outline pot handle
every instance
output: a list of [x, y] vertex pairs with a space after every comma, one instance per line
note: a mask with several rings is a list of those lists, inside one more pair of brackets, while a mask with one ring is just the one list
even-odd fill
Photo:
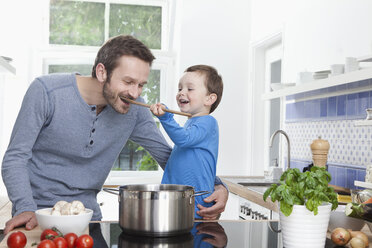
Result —
[[102, 190], [108, 193], [112, 194], [119, 195], [119, 189], [107, 188], [102, 188]]
[[192, 197], [203, 195], [210, 193], [212, 192], [206, 191], [198, 191], [196, 192], [192, 195], [191, 194], [190, 200], [190, 204], [192, 204]]
[[198, 191], [194, 193], [191, 197], [192, 197], [208, 194], [212, 192], [209, 191]]

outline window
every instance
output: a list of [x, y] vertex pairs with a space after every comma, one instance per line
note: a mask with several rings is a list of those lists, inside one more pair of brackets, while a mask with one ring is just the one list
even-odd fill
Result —
[[[167, 81], [172, 81], [171, 67], [173, 63], [173, 56], [169, 51], [168, 43], [169, 37], [169, 21], [170, 17], [169, 10], [170, 0], [96, 0], [92, 1], [80, 0], [50, 0], [48, 22], [46, 29], [48, 34], [45, 38], [45, 48], [42, 52], [43, 73], [68, 72], [78, 72], [84, 75], [90, 75], [96, 54], [104, 41], [111, 37], [121, 34], [129, 34], [139, 39], [150, 48], [156, 57], [148, 81], [143, 91], [142, 95], [147, 103], [155, 103], [161, 101], [166, 101]], [[128, 141], [113, 166], [113, 174], [117, 175], [119, 171], [158, 171], [158, 165], [144, 149], [132, 141]]]
[[283, 61], [282, 56], [282, 32], [280, 31], [252, 45], [252, 58], [251, 69], [252, 73], [251, 80], [251, 89], [248, 97], [252, 102], [250, 111], [251, 125], [254, 132], [250, 132], [248, 137], [251, 141], [250, 147], [251, 159], [251, 165], [261, 165], [259, 166], [251, 166], [250, 171], [251, 174], [264, 174], [264, 171], [269, 171], [269, 166], [274, 164], [276, 158], [280, 165], [284, 163], [281, 159], [281, 150], [278, 144], [279, 139], [275, 139], [272, 149], [268, 146], [271, 134], [281, 127], [280, 116], [283, 116], [283, 105], [280, 101], [274, 102], [264, 102], [261, 98], [262, 94], [270, 90], [270, 83], [275, 82], [281, 82], [281, 70]]
[[68, 0], [51, 0], [49, 10], [49, 30], [48, 44], [53, 45], [94, 46], [99, 47], [109, 38], [121, 34], [126, 34], [134, 36], [140, 40], [151, 49], [166, 50], [168, 37], [168, 22], [168, 1], [164, 0], [130, 1], [118, 1], [106, 0], [90, 2], [85, 0], [78, 0], [74, 1]]
[[[129, 140], [125, 146], [117, 159], [114, 164], [113, 170], [134, 171], [154, 171], [158, 170], [158, 165], [156, 161], [151, 157], [147, 151], [146, 151], [140, 146], [134, 142]], [[160, 101], [160, 70], [151, 70], [148, 81], [143, 90], [142, 96], [148, 104], [156, 103]]]

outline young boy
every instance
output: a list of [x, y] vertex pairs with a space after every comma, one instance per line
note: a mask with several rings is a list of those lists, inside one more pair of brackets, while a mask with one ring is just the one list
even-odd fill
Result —
[[[216, 168], [218, 153], [219, 133], [217, 120], [209, 114], [213, 112], [221, 101], [223, 86], [222, 78], [213, 67], [205, 65], [196, 65], [188, 68], [180, 80], [178, 92], [176, 96], [177, 104], [182, 112], [190, 113], [192, 117], [188, 119], [184, 127], [180, 127], [177, 122], [173, 119], [173, 114], [162, 111], [165, 107], [159, 103], [152, 105], [151, 108], [152, 113], [158, 117], [165, 130], [174, 143], [174, 148], [167, 162], [162, 180], [162, 184], [174, 184], [189, 185], [194, 187], [195, 191], [208, 191], [212, 194], [214, 187], [214, 181], [216, 174]], [[196, 205], [200, 204], [206, 207], [210, 207], [214, 203], [206, 203], [202, 200], [211, 194], [204, 195], [195, 197], [195, 218], [201, 218], [197, 213], [198, 209]]]

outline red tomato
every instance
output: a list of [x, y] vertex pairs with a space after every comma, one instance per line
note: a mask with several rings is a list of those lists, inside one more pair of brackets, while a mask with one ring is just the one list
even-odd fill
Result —
[[79, 237], [76, 242], [76, 248], [92, 248], [93, 246], [93, 239], [90, 235], [86, 234], [84, 234], [80, 236]]
[[55, 231], [51, 229], [45, 229], [42, 233], [40, 237], [40, 241], [44, 240], [45, 239], [49, 239], [53, 240], [56, 237], [60, 235]]
[[52, 240], [46, 239], [42, 241], [41, 241], [37, 247], [38, 248], [56, 248], [56, 246]]
[[56, 248], [68, 248], [67, 241], [66, 242], [65, 238], [61, 237], [58, 237], [53, 240], [53, 241], [56, 246]]
[[64, 235], [64, 237], [67, 242], [67, 247], [70, 248], [75, 248], [75, 244], [78, 237], [75, 233], [66, 233], [68, 234]]
[[24, 233], [20, 231], [16, 231], [11, 234], [10, 235], [7, 240], [7, 244], [9, 248], [21, 248], [25, 247], [26, 243], [27, 243], [27, 239]]

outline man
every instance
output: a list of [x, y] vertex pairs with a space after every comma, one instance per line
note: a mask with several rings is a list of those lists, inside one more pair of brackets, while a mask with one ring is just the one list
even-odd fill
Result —
[[[143, 146], [158, 162], [164, 168], [171, 150], [156, 125], [149, 110], [123, 101], [121, 97], [143, 101], [140, 97], [143, 87], [147, 81], [154, 56], [144, 44], [130, 36], [117, 36], [106, 42], [98, 52], [92, 72], [92, 76], [88, 77], [72, 74], [55, 74], [39, 77], [31, 84], [25, 96], [13, 130], [9, 146], [3, 159], [2, 176], [13, 206], [12, 212], [13, 218], [6, 223], [4, 234], [21, 225], [25, 225], [28, 230], [38, 225], [34, 212], [39, 208], [51, 207], [59, 200], [71, 201], [76, 200], [82, 201], [86, 207], [94, 210], [93, 220], [100, 220], [102, 216], [96, 198], [115, 160], [126, 143], [129, 139]], [[205, 201], [216, 201], [215, 205], [209, 208], [200, 206], [200, 215], [206, 219], [214, 219], [223, 211], [227, 200], [227, 189], [217, 182], [214, 193]]]

